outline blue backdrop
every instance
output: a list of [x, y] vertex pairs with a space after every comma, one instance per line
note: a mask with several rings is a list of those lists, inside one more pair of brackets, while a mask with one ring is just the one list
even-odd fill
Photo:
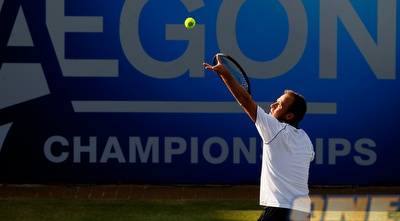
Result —
[[[399, 102], [398, 57], [398, 6], [396, 0], [337, 0], [333, 1], [297, 0], [266, 1], [252, 0], [112, 0], [0, 0], [0, 138], [0, 183], [7, 183], [228, 183], [258, 183], [261, 160], [261, 140], [252, 122], [236, 103], [226, 88], [214, 73], [204, 70], [202, 62], [211, 62], [215, 53], [224, 52], [236, 58], [249, 74], [254, 100], [268, 112], [270, 103], [274, 101], [288, 88], [304, 95], [309, 103], [309, 111], [300, 126], [308, 133], [315, 147], [316, 157], [311, 166], [310, 184], [347, 184], [356, 185], [400, 183], [397, 136]], [[196, 18], [196, 28], [186, 29], [182, 23], [188, 17]]]

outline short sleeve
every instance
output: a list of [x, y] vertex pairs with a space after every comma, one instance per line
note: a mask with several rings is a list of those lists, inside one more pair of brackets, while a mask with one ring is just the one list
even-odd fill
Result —
[[281, 123], [274, 117], [265, 112], [259, 105], [257, 108], [257, 116], [256, 120], [255, 125], [260, 135], [264, 142], [267, 142], [273, 138], [285, 125]]

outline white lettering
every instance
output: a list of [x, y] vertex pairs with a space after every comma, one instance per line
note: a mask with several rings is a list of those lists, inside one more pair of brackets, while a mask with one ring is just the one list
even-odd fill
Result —
[[376, 153], [372, 150], [368, 148], [372, 147], [376, 147], [376, 145], [374, 141], [370, 139], [364, 138], [366, 139], [361, 139], [355, 142], [355, 150], [359, 153], [364, 155], [367, 156], [367, 159], [362, 158], [364, 157], [359, 156], [355, 156], [354, 159], [356, 163], [363, 166], [367, 166], [371, 165], [375, 163], [377, 159], [377, 156]]
[[140, 160], [141, 163], [147, 163], [150, 155], [150, 152], [152, 152], [152, 158], [151, 162], [154, 163], [158, 163], [159, 161], [159, 138], [157, 137], [149, 137], [146, 144], [145, 149], [143, 149], [143, 145], [142, 145], [140, 137], [130, 137], [129, 140], [129, 154], [130, 152], [129, 158], [129, 162], [132, 163], [136, 163], [136, 152], [138, 153]]
[[[220, 164], [226, 160], [228, 156], [229, 150], [227, 142], [223, 139], [218, 137], [213, 137], [206, 140], [203, 146], [203, 153], [204, 157], [209, 163], [216, 164]], [[211, 149], [213, 146], [215, 147], [219, 146], [221, 150], [220, 152], [221, 152], [219, 156], [215, 156], [215, 158], [211, 153]]]
[[[333, 139], [329, 139], [329, 164], [332, 165], [336, 164], [336, 158], [339, 156], [345, 156], [349, 154], [351, 149], [351, 145], [349, 141], [345, 139], [335, 138]], [[340, 149], [336, 148], [339, 146], [343, 147]]]
[[[343, 25], [373, 72], [377, 79], [396, 79], [397, 0], [377, 1], [377, 24], [376, 34], [371, 34], [355, 9], [349, 0], [339, 0], [335, 1], [321, 1], [319, 11], [320, 18], [319, 35], [319, 78], [337, 78], [338, 54], [339, 43], [338, 22], [340, 21]], [[166, 61], [160, 61], [153, 58], [147, 53], [140, 41], [143, 37], [139, 31], [139, 22], [141, 14], [148, 0], [126, 0], [121, 11], [119, 31], [121, 47], [128, 61], [143, 74], [151, 77], [163, 79], [177, 78], [186, 73], [191, 77], [204, 77], [204, 69], [195, 61], [204, 62], [205, 50], [205, 25], [197, 24], [195, 29], [188, 30], [181, 24], [165, 24], [165, 41], [183, 41], [188, 42], [187, 48], [180, 57]], [[286, 44], [281, 53], [274, 59], [267, 61], [256, 61], [246, 56], [240, 49], [236, 34], [225, 33], [237, 33], [236, 26], [236, 21], [241, 8], [245, 4], [252, 4], [242, 0], [235, 1], [222, 1], [216, 23], [216, 39], [220, 50], [229, 53], [242, 62], [251, 77], [262, 79], [278, 77], [286, 73], [296, 65], [302, 57], [307, 45], [309, 29], [307, 12], [301, 0], [279, 0], [285, 11], [284, 18], [288, 24], [288, 32]], [[119, 73], [118, 59], [95, 59], [67, 58], [66, 53], [68, 33], [74, 33], [103, 34], [104, 24], [102, 16], [66, 16], [65, 0], [46, 0], [46, 25], [53, 44], [55, 53], [64, 76], [77, 77], [117, 77]], [[21, 32], [25, 29], [24, 35], [14, 35], [8, 39], [10, 45], [32, 45], [35, 39], [32, 35], [39, 36], [28, 29], [30, 21], [25, 20], [24, 11], [30, 8], [20, 7], [13, 25], [13, 31]], [[203, 2], [181, 1], [189, 12], [205, 7]], [[2, 5], [3, 11], [9, 9]]]
[[323, 153], [324, 155], [323, 146], [323, 140], [322, 138], [318, 138], [316, 139], [315, 150], [315, 156], [316, 164], [323, 164]]
[[60, 146], [67, 146], [69, 145], [68, 140], [61, 136], [53, 136], [46, 140], [46, 141], [44, 145], [44, 153], [47, 159], [52, 162], [55, 163], [60, 163], [64, 161], [68, 158], [69, 154], [68, 152], [62, 152], [57, 156], [56, 157], [53, 153], [54, 150], [53, 150], [55, 143], [58, 143], [62, 145]]
[[250, 138], [250, 145], [249, 143], [250, 148], [248, 150], [242, 139], [238, 137], [235, 137], [233, 141], [234, 142], [233, 147], [233, 153], [234, 151], [233, 158], [233, 163], [238, 164], [240, 164], [240, 152], [243, 153], [244, 157], [246, 158], [247, 162], [251, 164], [255, 164], [256, 162], [256, 138]]
[[286, 46], [278, 57], [270, 61], [259, 62], [248, 58], [247, 56], [243, 54], [237, 41], [235, 34], [225, 34], [228, 33], [237, 33], [236, 28], [236, 19], [241, 7], [246, 1], [244, 0], [238, 0], [236, 1], [223, 1], [218, 14], [217, 27], [217, 38], [220, 49], [225, 52], [240, 60], [250, 77], [262, 79], [277, 77], [286, 73], [296, 65], [302, 56], [306, 46], [308, 34], [307, 17], [306, 12], [301, 0], [281, 0], [279, 1], [286, 10], [289, 25], [288, 38]]
[[64, 16], [65, 12], [65, 0], [46, 0], [46, 22], [61, 69], [64, 76], [77, 77], [118, 77], [118, 60], [108, 60], [104, 59], [100, 60], [90, 59], [69, 59], [65, 58], [65, 48], [67, 47], [65, 44], [65, 34], [69, 32], [78, 32], [99, 33], [103, 32], [103, 17], [77, 16]]
[[198, 162], [198, 138], [196, 137], [192, 137], [191, 140], [191, 163], [193, 164], [197, 164]]
[[[361, 166], [369, 166], [374, 164], [377, 160], [377, 155], [375, 151], [370, 148], [376, 147], [376, 143], [371, 139], [367, 138], [363, 138], [356, 140], [353, 146], [350, 141], [346, 139], [342, 138], [328, 138], [328, 165], [336, 165], [339, 158], [344, 158], [349, 156], [353, 156], [354, 162]], [[324, 164], [324, 158], [325, 154], [324, 147], [324, 139], [320, 138], [317, 138], [315, 144], [316, 164], [320, 165]]]
[[109, 159], [113, 158], [117, 159], [119, 163], [125, 163], [126, 161], [123, 154], [119, 143], [116, 137], [109, 137], [109, 138], [106, 144], [105, 149], [102, 156], [100, 160], [100, 163], [104, 163], [108, 162]]
[[[121, 13], [120, 24], [120, 39], [122, 47], [126, 57], [132, 65], [142, 73], [148, 76], [161, 79], [176, 78], [190, 70], [190, 77], [204, 77], [204, 70], [202, 66], [195, 62], [190, 61], [203, 61], [205, 51], [205, 42], [204, 38], [205, 30], [204, 25], [198, 24], [195, 29], [188, 30], [181, 24], [170, 24], [166, 25], [166, 40], [184, 40], [189, 42], [188, 46], [185, 52], [181, 57], [171, 61], [166, 62], [157, 60], [150, 57], [144, 49], [140, 41], [139, 22], [141, 11], [148, 1], [146, 0], [126, 0]], [[186, 0], [182, 3], [186, 4]]]
[[179, 137], [166, 137], [165, 140], [165, 150], [164, 159], [165, 163], [172, 163], [172, 155], [177, 155], [182, 154], [186, 151], [187, 145], [186, 141], [183, 138]]
[[[91, 163], [106, 163], [111, 159], [115, 159], [119, 163], [159, 163], [161, 162], [171, 164], [177, 156], [185, 159], [192, 164], [197, 164], [202, 160], [212, 164], [221, 164], [227, 162], [229, 158], [233, 164], [255, 164], [260, 160], [259, 156], [261, 149], [256, 147], [262, 143], [254, 137], [250, 137], [245, 143], [242, 137], [233, 137], [230, 142], [221, 137], [211, 137], [201, 142], [198, 137], [191, 137], [187, 139], [180, 137], [150, 137], [146, 138], [134, 136], [126, 138], [122, 144], [118, 137], [110, 136], [105, 144], [98, 144], [98, 138], [93, 136], [85, 139], [79, 136], [73, 137], [72, 148], [67, 138], [60, 136], [52, 136], [47, 139], [44, 144], [44, 155], [50, 162], [57, 163], [65, 162], [72, 155], [74, 163], [81, 163], [84, 155], [88, 154], [88, 161]], [[329, 160], [326, 162], [330, 165], [334, 165], [338, 164], [338, 159], [342, 159], [348, 162], [351, 158], [357, 165], [364, 166], [370, 166], [377, 162], [377, 154], [372, 148], [376, 147], [376, 143], [372, 139], [364, 138], [356, 140], [353, 145], [349, 140], [342, 138], [331, 138], [327, 139], [328, 148], [324, 148], [324, 139], [320, 138], [316, 138], [315, 153], [316, 151], [316, 165], [324, 164], [324, 157]], [[163, 155], [160, 155], [160, 147], [164, 150]], [[327, 149], [327, 155], [324, 155], [324, 149]], [[96, 158], [100, 155], [100, 159]]]
[[349, 0], [336, 0], [334, 1], [320, 1], [320, 78], [336, 78], [337, 74], [338, 24], [339, 19], [343, 24], [378, 79], [396, 79], [396, 4], [396, 0], [390, 0], [378, 1], [378, 25], [376, 43], [369, 33], [367, 29], [351, 4]]
[[89, 153], [89, 162], [92, 163], [96, 163], [97, 149], [97, 138], [95, 137], [90, 137], [89, 140], [89, 144], [90, 145], [86, 146], [81, 145], [81, 137], [74, 137], [73, 140], [74, 160], [73, 159], [74, 163], [80, 163], [81, 161], [81, 157], [82, 153], [86, 152]]

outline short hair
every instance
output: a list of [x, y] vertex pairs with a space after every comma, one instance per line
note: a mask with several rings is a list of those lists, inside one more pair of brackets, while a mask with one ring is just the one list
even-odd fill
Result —
[[292, 103], [288, 108], [287, 112], [293, 113], [294, 115], [294, 119], [289, 122], [288, 123], [295, 127], [298, 127], [298, 123], [302, 120], [307, 111], [307, 103], [304, 97], [298, 93], [291, 90], [285, 90], [284, 93], [294, 98]]

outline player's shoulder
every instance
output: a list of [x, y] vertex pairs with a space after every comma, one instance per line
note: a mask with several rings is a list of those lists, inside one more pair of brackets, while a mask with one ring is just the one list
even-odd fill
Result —
[[305, 139], [310, 140], [310, 139], [307, 133], [304, 129], [300, 128], [297, 128], [288, 124], [287, 127], [289, 131], [299, 137], [303, 137]]

